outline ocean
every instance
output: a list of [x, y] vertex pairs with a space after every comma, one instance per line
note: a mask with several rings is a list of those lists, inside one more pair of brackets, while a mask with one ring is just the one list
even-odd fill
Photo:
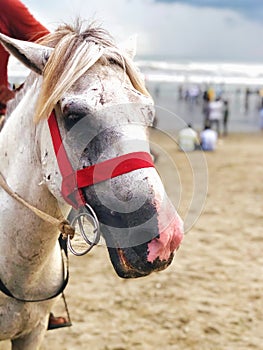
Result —
[[172, 59], [166, 60], [158, 60], [149, 58], [147, 59], [141, 59], [137, 60], [137, 64], [143, 72], [147, 80], [158, 82], [165, 82], [187, 84], [201, 84], [205, 83], [210, 84], [242, 85], [257, 86], [263, 86], [263, 64], [228, 62], [213, 62], [197, 61], [181, 60], [177, 61]]
[[[196, 129], [201, 130], [203, 126], [202, 99], [202, 95], [205, 89], [210, 88], [229, 101], [229, 132], [254, 132], [259, 130], [259, 108], [262, 98], [259, 93], [263, 86], [263, 64], [252, 63], [224, 62], [211, 62], [169, 59], [162, 59], [155, 57], [137, 57], [136, 63], [144, 77], [148, 89], [155, 101], [158, 125], [161, 129], [177, 131], [187, 123], [191, 123]], [[11, 83], [19, 84], [23, 82], [29, 71], [16, 60], [11, 58], [9, 66], [9, 78]], [[186, 99], [186, 95], [199, 91], [199, 97], [193, 100]]]
[[[210, 88], [214, 90], [215, 95], [219, 95], [229, 103], [229, 121], [228, 126], [229, 132], [255, 132], [259, 130], [259, 109], [262, 100], [263, 76], [263, 64], [230, 62], [211, 62], [169, 59], [170, 60], [147, 58], [137, 60], [137, 64], [143, 74], [147, 87], [154, 99], [156, 107], [158, 127], [165, 130], [170, 130], [177, 131], [190, 122], [196, 130], [200, 131], [203, 127], [204, 122], [202, 97], [204, 91]], [[198, 94], [197, 98], [190, 97]]]

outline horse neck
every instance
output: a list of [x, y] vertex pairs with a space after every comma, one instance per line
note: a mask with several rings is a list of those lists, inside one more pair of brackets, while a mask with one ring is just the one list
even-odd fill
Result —
[[[13, 286], [9, 286], [26, 291], [24, 281], [28, 290], [36, 285], [40, 274], [43, 282], [45, 277], [56, 284], [58, 276], [53, 272], [54, 268], [61, 267], [61, 260], [58, 247], [56, 243], [58, 235], [57, 229], [45, 222], [0, 189], [0, 200], [1, 204], [0, 221], [0, 253], [1, 279], [3, 275], [5, 281], [15, 281]], [[44, 185], [40, 185], [42, 178], [41, 161], [38, 150], [38, 141], [36, 137], [36, 127], [33, 122], [33, 107], [26, 110], [25, 106], [34, 106], [25, 97], [16, 110], [12, 113], [0, 135], [0, 169], [7, 181], [9, 186], [25, 200], [36, 207], [53, 215], [58, 215], [59, 209], [56, 200]]]

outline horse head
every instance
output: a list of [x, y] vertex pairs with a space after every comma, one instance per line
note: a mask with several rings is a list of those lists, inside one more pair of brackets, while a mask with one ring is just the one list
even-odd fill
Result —
[[[148, 135], [148, 129], [154, 118], [153, 102], [145, 87], [132, 59], [132, 50], [125, 51], [117, 46], [108, 33], [100, 28], [90, 27], [83, 31], [65, 25], [46, 37], [38, 44], [11, 39], [1, 34], [1, 41], [9, 51], [34, 72], [38, 75], [37, 80], [39, 88], [39, 94], [35, 109], [35, 117], [37, 142], [42, 163], [42, 170], [48, 189], [61, 205], [68, 202], [62, 192], [63, 180], [52, 143], [47, 121], [51, 112], [55, 111], [59, 131], [71, 165], [75, 169], [85, 169], [93, 166], [93, 177], [104, 175], [99, 165], [108, 161], [109, 169], [103, 171], [109, 172], [109, 176], [100, 181], [93, 182], [81, 189], [81, 196], [95, 211], [99, 220], [102, 233], [106, 242], [112, 264], [119, 276], [125, 278], [145, 276], [154, 271], [162, 270], [170, 264], [183, 236], [181, 220], [166, 194], [159, 175], [149, 159], [150, 150]], [[132, 165], [130, 170], [121, 171], [115, 176], [111, 176], [117, 167], [124, 168], [123, 158], [127, 159], [127, 154], [132, 154], [128, 162]], [[148, 154], [147, 166], [140, 166], [141, 157]], [[114, 164], [113, 159], [121, 160]]]

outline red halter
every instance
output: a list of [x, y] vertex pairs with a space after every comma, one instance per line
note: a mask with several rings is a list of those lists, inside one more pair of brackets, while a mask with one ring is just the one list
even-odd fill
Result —
[[146, 152], [134, 152], [113, 158], [79, 170], [74, 170], [70, 162], [64, 146], [62, 140], [57, 121], [54, 110], [52, 112], [48, 120], [49, 127], [54, 149], [62, 177], [62, 185], [61, 192], [64, 199], [76, 209], [85, 205], [85, 200], [81, 189], [95, 184], [141, 168], [154, 167], [151, 155]]

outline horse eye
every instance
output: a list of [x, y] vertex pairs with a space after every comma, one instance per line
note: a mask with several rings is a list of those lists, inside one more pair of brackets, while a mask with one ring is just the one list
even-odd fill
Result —
[[65, 115], [64, 120], [66, 129], [69, 130], [79, 121], [84, 117], [86, 116], [83, 114], [70, 114], [66, 116]]
[[67, 116], [66, 119], [73, 120], [71, 121], [76, 121], [81, 119], [85, 116], [84, 115], [76, 114], [71, 114]]

